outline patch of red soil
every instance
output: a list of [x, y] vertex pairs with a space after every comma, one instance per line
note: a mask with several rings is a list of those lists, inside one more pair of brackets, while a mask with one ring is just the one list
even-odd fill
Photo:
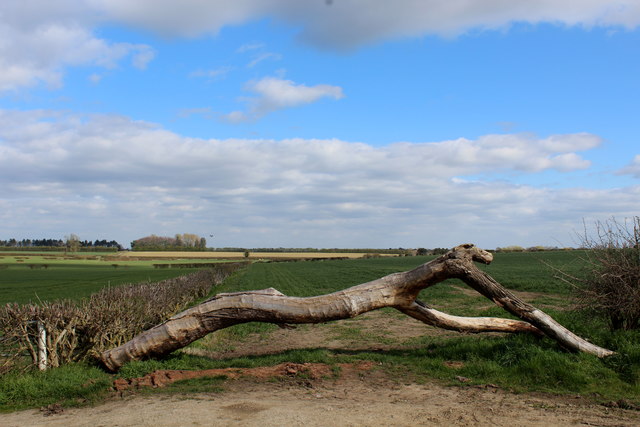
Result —
[[[316, 363], [282, 363], [277, 365], [269, 367], [245, 368], [228, 368], [201, 370], [196, 371], [188, 370], [159, 370], [139, 378], [125, 379], [121, 378], [114, 381], [114, 389], [119, 392], [130, 389], [138, 389], [144, 387], [163, 387], [180, 380], [208, 377], [224, 376], [233, 379], [244, 377], [252, 377], [260, 379], [266, 379], [276, 377], [289, 377], [304, 376], [310, 379], [319, 379], [332, 375], [332, 367], [326, 364]], [[354, 372], [371, 370], [375, 362], [362, 362], [355, 364], [337, 364], [340, 368], [340, 376], [346, 372]]]

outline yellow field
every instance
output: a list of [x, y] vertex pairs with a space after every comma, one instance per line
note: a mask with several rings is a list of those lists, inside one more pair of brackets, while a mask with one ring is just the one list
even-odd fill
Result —
[[[168, 258], [191, 259], [210, 259], [233, 258], [244, 258], [243, 252], [188, 252], [178, 251], [174, 252], [154, 251], [123, 251], [113, 255], [124, 259], [128, 257], [139, 258]], [[367, 253], [334, 253], [304, 252], [250, 252], [249, 259], [272, 258], [316, 258], [320, 259], [341, 257], [346, 258], [362, 258]], [[382, 256], [398, 256], [395, 254], [379, 254]]]

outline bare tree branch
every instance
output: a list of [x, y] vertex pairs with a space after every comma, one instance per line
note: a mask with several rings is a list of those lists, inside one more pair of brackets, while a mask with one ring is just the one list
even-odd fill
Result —
[[[272, 288], [254, 291], [220, 294], [200, 304], [174, 316], [165, 322], [140, 334], [121, 346], [104, 352], [101, 356], [102, 363], [110, 370], [116, 371], [128, 361], [161, 356], [183, 347], [210, 333], [236, 324], [254, 321], [281, 324], [319, 323], [354, 317], [366, 312], [386, 307], [392, 307], [427, 324], [453, 330], [469, 332], [524, 332], [547, 335], [568, 349], [587, 352], [602, 357], [612, 355], [612, 351], [593, 345], [564, 328], [543, 312], [521, 300], [475, 266], [473, 262], [491, 263], [493, 256], [469, 243], [456, 247], [446, 254], [410, 271], [390, 275], [327, 295], [303, 298], [286, 296]], [[419, 292], [448, 278], [458, 278], [502, 308], [519, 317], [523, 321], [495, 318], [467, 318], [445, 314], [431, 308], [416, 299]]]

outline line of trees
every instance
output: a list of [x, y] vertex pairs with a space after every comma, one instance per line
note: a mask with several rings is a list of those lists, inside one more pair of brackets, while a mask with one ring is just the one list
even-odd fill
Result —
[[[243, 252], [246, 250], [259, 253], [265, 252], [276, 253], [369, 253], [392, 254], [404, 254], [412, 249], [398, 248], [390, 248], [386, 249], [376, 248], [313, 248], [309, 247], [305, 248], [266, 247], [260, 248], [228, 247], [218, 247], [212, 250], [219, 252]], [[450, 249], [444, 249], [443, 253], [448, 251]]]
[[63, 249], [68, 247], [71, 241], [73, 244], [74, 249], [98, 249], [107, 248], [120, 250], [124, 249], [117, 241], [113, 240], [109, 241], [105, 239], [92, 241], [86, 240], [80, 240], [77, 236], [72, 234], [64, 239], [23, 239], [19, 240], [12, 238], [4, 240], [0, 239], [0, 247], [22, 249], [55, 248]]
[[153, 235], [148, 236], [135, 240], [131, 242], [131, 249], [134, 251], [202, 251], [206, 250], [206, 239], [195, 234], [185, 233], [181, 234], [178, 234], [174, 237], [159, 236]]

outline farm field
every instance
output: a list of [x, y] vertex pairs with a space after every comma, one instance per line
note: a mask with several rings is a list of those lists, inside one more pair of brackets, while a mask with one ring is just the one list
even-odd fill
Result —
[[[118, 253], [114, 255], [124, 260], [129, 258], [142, 259], [152, 258], [156, 259], [169, 258], [196, 259], [245, 259], [243, 252], [181, 252], [161, 251], [126, 251]], [[364, 257], [369, 254], [365, 252], [264, 252], [250, 252], [248, 258], [251, 259], [312, 259], [345, 258], [354, 259]], [[397, 256], [396, 254], [378, 254], [382, 257], [392, 257]]]
[[[185, 274], [189, 270], [169, 268], [155, 268], [177, 265], [235, 261], [246, 259], [241, 252], [160, 252], [126, 251], [117, 253], [81, 252], [70, 254], [62, 252], [46, 252], [42, 253], [22, 251], [23, 252], [0, 252], [0, 304], [14, 302], [23, 303], [64, 299], [77, 299], [85, 297], [104, 287], [146, 281], [157, 281]], [[264, 259], [295, 259], [362, 258], [366, 253], [303, 253], [257, 252], [247, 259], [253, 261]]]
[[76, 253], [72, 255], [62, 253], [37, 253], [22, 252], [18, 253], [0, 253], [0, 304], [15, 302], [23, 303], [64, 299], [79, 299], [88, 296], [104, 287], [148, 281], [153, 282], [182, 275], [189, 271], [188, 269], [154, 268], [155, 263], [170, 264], [215, 262], [211, 259], [203, 259], [199, 260], [174, 258], [161, 260], [149, 258], [144, 260], [114, 258], [114, 253]]
[[[475, 418], [490, 423], [485, 406], [509, 403], [511, 410], [543, 417], [538, 411], [553, 415], [554, 410], [581, 407], [589, 424], [633, 425], [640, 419], [637, 411], [629, 410], [640, 406], [640, 336], [634, 332], [611, 334], [601, 321], [571, 312], [570, 286], [553, 278], [552, 265], [574, 275], [581, 272], [580, 252], [496, 253], [494, 263], [483, 268], [501, 283], [572, 330], [598, 344], [622, 353], [604, 361], [589, 355], [564, 352], [554, 341], [526, 336], [495, 334], [466, 335], [429, 327], [392, 309], [383, 309], [351, 319], [315, 325], [301, 325], [292, 330], [261, 323], [242, 324], [213, 333], [164, 359], [129, 363], [118, 376], [127, 379], [141, 377], [159, 369], [250, 369], [274, 366], [281, 363], [316, 363], [328, 366], [329, 374], [317, 377], [304, 370], [273, 379], [230, 380], [226, 375], [178, 382], [161, 390], [173, 393], [193, 393], [232, 405], [247, 401], [239, 396], [254, 396], [265, 402], [265, 414], [274, 408], [276, 396], [291, 399], [319, 399], [357, 389], [362, 394], [357, 402], [370, 402], [372, 414], [385, 417], [376, 407], [385, 408], [394, 397], [418, 404], [419, 396], [427, 394], [449, 396], [450, 402], [438, 401], [441, 408], [454, 412], [460, 410], [471, 421]], [[399, 271], [407, 270], [428, 261], [432, 257], [394, 257], [365, 259], [310, 261], [287, 263], [255, 263], [231, 276], [214, 293], [273, 287], [288, 295], [301, 297], [328, 293]], [[39, 392], [41, 397], [15, 379], [0, 387], [0, 404], [8, 409], [23, 406], [39, 406], [59, 402], [73, 405], [74, 397], [85, 392], [82, 387], [90, 380], [106, 389], [114, 377], [92, 368], [75, 365], [64, 370], [30, 374], [33, 382], [42, 377], [42, 388], [63, 378], [69, 383], [64, 396]], [[447, 281], [424, 291], [419, 298], [438, 309], [457, 315], [510, 317], [506, 312], [457, 281]], [[568, 424], [572, 417], [550, 419], [546, 422], [552, 425]], [[141, 413], [154, 407], [153, 400], [131, 410]], [[368, 365], [362, 372], [349, 374], [351, 367], [363, 363]], [[448, 423], [441, 413], [430, 415], [441, 423]], [[502, 425], [509, 425], [509, 411], [505, 411]], [[224, 389], [231, 393], [226, 397], [213, 397]], [[350, 403], [351, 393], [338, 398]], [[97, 399], [104, 399], [104, 392], [96, 392]], [[196, 413], [195, 405], [183, 411]], [[243, 418], [249, 426], [252, 418]], [[542, 393], [533, 398], [531, 392]], [[510, 395], [515, 391], [524, 395]]]

